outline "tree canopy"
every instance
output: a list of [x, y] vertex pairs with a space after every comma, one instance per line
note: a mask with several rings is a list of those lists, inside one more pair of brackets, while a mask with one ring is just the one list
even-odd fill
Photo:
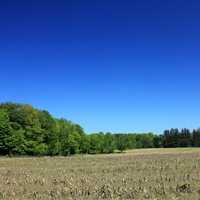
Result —
[[123, 152], [127, 149], [141, 148], [178, 147], [190, 147], [188, 146], [200, 147], [200, 129], [193, 130], [192, 132], [188, 129], [184, 128], [180, 130], [176, 129], [165, 130], [163, 135], [159, 135], [151, 133], [145, 133], [141, 134], [135, 133], [120, 133], [116, 134], [99, 132], [100, 133], [86, 134], [83, 128], [79, 125], [63, 118], [61, 119], [54, 118], [48, 111], [34, 108], [30, 105], [13, 103], [8, 102], [0, 104], [0, 155], [51, 155], [49, 156], [61, 155], [66, 156], [81, 153], [81, 154], [86, 153], [92, 154], [101, 153], [112, 153], [115, 151]]

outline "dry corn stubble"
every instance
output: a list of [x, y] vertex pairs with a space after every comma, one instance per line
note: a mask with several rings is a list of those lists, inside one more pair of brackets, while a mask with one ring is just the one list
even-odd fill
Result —
[[150, 150], [137, 150], [122, 154], [100, 155], [89, 155], [69, 157], [56, 157], [26, 158], [0, 158], [0, 199], [11, 200], [27, 200], [31, 199], [38, 200], [52, 200], [56, 199], [61, 200], [67, 199], [72, 200], [103, 200], [101, 199], [118, 200], [132, 199], [141, 200], [146, 199], [159, 200], [167, 199], [171, 200], [175, 199], [180, 200], [185, 199], [196, 200], [200, 200], [200, 149], [154, 149]]

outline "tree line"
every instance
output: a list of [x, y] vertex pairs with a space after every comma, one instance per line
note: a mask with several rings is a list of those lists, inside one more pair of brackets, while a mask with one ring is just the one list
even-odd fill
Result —
[[36, 109], [30, 105], [13, 103], [8, 102], [0, 104], [0, 155], [30, 155], [34, 156], [39, 155], [47, 155], [51, 156], [60, 155], [66, 156], [76, 154], [87, 154], [108, 153], [112, 153], [117, 150], [121, 152], [127, 149], [162, 147], [187, 147], [191, 146], [198, 147], [200, 146], [200, 130], [198, 129], [191, 132], [187, 129], [180, 130], [176, 129], [166, 130], [163, 135], [158, 135], [151, 133], [145, 133], [141, 134], [133, 133], [120, 133], [116, 134], [99, 132], [101, 133], [86, 134], [81, 126], [63, 118], [59, 119], [53, 117], [48, 111]]

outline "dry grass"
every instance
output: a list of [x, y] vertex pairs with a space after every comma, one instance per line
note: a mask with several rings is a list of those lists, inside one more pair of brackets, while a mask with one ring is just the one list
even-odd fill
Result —
[[137, 150], [129, 151], [124, 154], [100, 155], [91, 155], [68, 157], [59, 157], [51, 158], [47, 157], [35, 158], [0, 158], [0, 199], [27, 200], [31, 199], [40, 200], [51, 200], [55, 199], [62, 200], [90, 200], [111, 199], [115, 200], [134, 199], [140, 200], [147, 199], [158, 200], [162, 199], [175, 200], [175, 199], [196, 200], [200, 200], [200, 149], [189, 148], [191, 149], [165, 149]]

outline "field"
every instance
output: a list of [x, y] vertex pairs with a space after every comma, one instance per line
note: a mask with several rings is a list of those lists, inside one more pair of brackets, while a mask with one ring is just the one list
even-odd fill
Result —
[[166, 199], [171, 200], [179, 199], [192, 200], [200, 200], [200, 149], [196, 148], [180, 149], [157, 149], [135, 150], [121, 154], [99, 155], [89, 155], [69, 157], [64, 157], [14, 158], [10, 158], [0, 157], [0, 199], [26, 200], [30, 199], [39, 200], [51, 200], [55, 199], [62, 200], [94, 200], [107, 199], [120, 200], [131, 199], [144, 200], [142, 199], [162, 200]]

